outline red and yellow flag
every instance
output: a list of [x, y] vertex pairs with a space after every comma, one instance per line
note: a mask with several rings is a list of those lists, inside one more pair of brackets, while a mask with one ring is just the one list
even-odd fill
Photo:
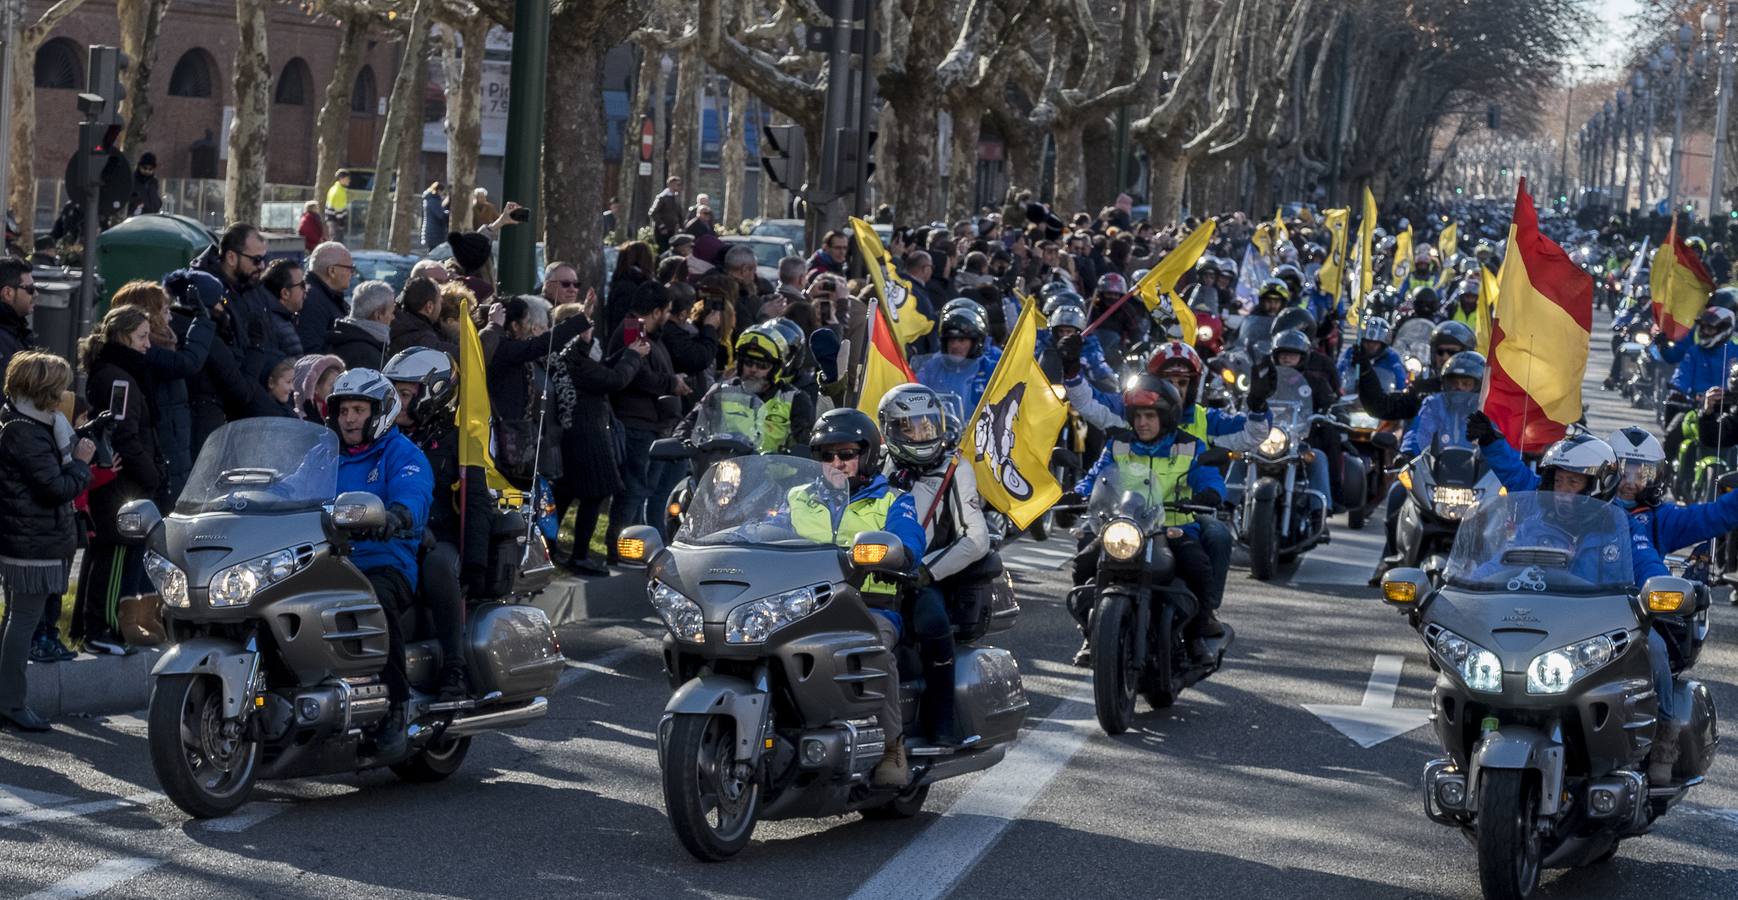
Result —
[[1654, 323], [1669, 340], [1676, 341], [1683, 339], [1693, 329], [1695, 320], [1706, 306], [1714, 287], [1712, 277], [1696, 254], [1676, 236], [1674, 216], [1667, 238], [1660, 244], [1651, 261], [1650, 278]]
[[1539, 232], [1537, 215], [1523, 178], [1520, 182], [1506, 251], [1499, 277], [1482, 409], [1521, 452], [1537, 452], [1564, 436], [1567, 426], [1583, 415], [1581, 392], [1592, 328], [1593, 283], [1591, 277], [1570, 260], [1562, 248]]
[[868, 345], [864, 360], [857, 407], [871, 416], [877, 415], [879, 402], [890, 389], [917, 381], [904, 356], [901, 343], [888, 319], [884, 303], [870, 304], [868, 329]]

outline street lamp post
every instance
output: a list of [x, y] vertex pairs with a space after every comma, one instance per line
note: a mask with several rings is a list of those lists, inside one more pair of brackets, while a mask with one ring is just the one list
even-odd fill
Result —
[[1647, 73], [1653, 73], [1653, 77], [1639, 70], [1632, 76], [1632, 86], [1641, 94], [1640, 114], [1643, 120], [1643, 131], [1638, 189], [1638, 206], [1644, 213], [1651, 208], [1650, 187], [1652, 172], [1652, 160], [1654, 112], [1654, 86], [1658, 80], [1659, 62], [1651, 58], [1646, 65]]
[[1668, 209], [1675, 214], [1678, 206], [1681, 170], [1683, 115], [1683, 102], [1690, 59], [1690, 50], [1693, 38], [1693, 29], [1687, 24], [1681, 24], [1677, 32], [1676, 75], [1674, 89], [1674, 128], [1669, 159], [1668, 192]]
[[1629, 208], [1629, 195], [1634, 155], [1634, 126], [1633, 105], [1627, 88], [1619, 88], [1616, 97], [1616, 106], [1624, 131], [1623, 170], [1622, 186], [1619, 194], [1618, 215], [1627, 215]]
[[1571, 77], [1568, 85], [1565, 109], [1565, 116], [1561, 157], [1558, 175], [1557, 194], [1566, 200], [1569, 194], [1568, 181], [1568, 161], [1572, 106], [1575, 83]]
[[[1733, 21], [1738, 15], [1738, 0], [1727, 0], [1725, 7], [1725, 30], [1718, 46], [1718, 66], [1717, 99], [1711, 165], [1711, 183], [1708, 216], [1709, 225], [1714, 226], [1723, 204], [1723, 176], [1725, 145], [1731, 93], [1733, 88]], [[1705, 35], [1712, 35], [1720, 23], [1711, 7], [1703, 16], [1702, 23]]]
[[1620, 114], [1614, 99], [1605, 101], [1603, 109], [1607, 125], [1607, 133], [1609, 142], [1607, 192], [1608, 203], [1615, 213], [1618, 204], [1617, 191], [1619, 183], [1618, 174], [1618, 165], [1621, 148], [1621, 140]]

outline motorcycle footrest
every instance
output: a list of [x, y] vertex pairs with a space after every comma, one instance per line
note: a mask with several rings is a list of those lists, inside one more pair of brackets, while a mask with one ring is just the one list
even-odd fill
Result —
[[480, 697], [448, 702], [428, 704], [427, 709], [431, 712], [444, 712], [469, 710], [498, 701], [503, 694], [499, 691], [492, 691]]

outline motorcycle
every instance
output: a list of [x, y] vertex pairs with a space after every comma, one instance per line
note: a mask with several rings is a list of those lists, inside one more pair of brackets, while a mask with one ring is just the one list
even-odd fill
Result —
[[1446, 392], [1442, 395], [1449, 414], [1459, 423], [1450, 436], [1439, 436], [1429, 447], [1394, 473], [1407, 493], [1396, 524], [1396, 545], [1402, 566], [1421, 567], [1434, 578], [1439, 577], [1464, 519], [1482, 502], [1500, 495], [1504, 491], [1494, 472], [1490, 471], [1476, 445], [1464, 438], [1464, 420], [1478, 409], [1479, 396], [1471, 392]]
[[[1388, 472], [1398, 448], [1398, 439], [1391, 425], [1365, 412], [1356, 395], [1356, 371], [1348, 373], [1342, 384], [1343, 395], [1336, 405], [1335, 414], [1345, 425], [1346, 440], [1341, 481], [1350, 529], [1361, 530], [1369, 518], [1381, 508], [1394, 476]], [[1385, 393], [1395, 391], [1395, 377], [1386, 369], [1376, 369], [1375, 373]]]
[[[1137, 692], [1156, 710], [1171, 707], [1182, 691], [1218, 671], [1234, 637], [1229, 625], [1221, 637], [1205, 639], [1205, 656], [1198, 659], [1187, 650], [1186, 626], [1202, 612], [1202, 603], [1176, 574], [1176, 563], [1166, 540], [1164, 487], [1148, 469], [1112, 465], [1100, 472], [1085, 513], [1100, 552], [1096, 578], [1070, 592], [1071, 607], [1090, 595], [1093, 606], [1086, 625], [1091, 636], [1095, 706], [1098, 721], [1107, 734], [1121, 734], [1131, 726]], [[1218, 511], [1212, 507], [1173, 503], [1170, 508], [1211, 516]], [[1202, 453], [1201, 464], [1214, 465], [1221, 450]]]
[[654, 440], [648, 456], [655, 461], [687, 461], [691, 470], [671, 492], [665, 505], [665, 534], [674, 535], [680, 527], [682, 517], [691, 502], [693, 487], [708, 468], [720, 461], [755, 454], [760, 446], [764, 422], [764, 406], [760, 397], [743, 388], [722, 386], [709, 392], [696, 411], [694, 424], [686, 439], [674, 437]]
[[[746, 845], [759, 821], [861, 813], [869, 819], [908, 819], [919, 812], [933, 783], [995, 766], [1024, 722], [1029, 706], [1012, 653], [976, 642], [1012, 627], [1020, 611], [1005, 571], [987, 589], [949, 598], [956, 639], [954, 733], [971, 736], [958, 746], [931, 744], [911, 736], [924, 683], [912, 648], [884, 649], [873, 612], [858, 592], [866, 576], [901, 581], [916, 565], [898, 539], [886, 532], [862, 532], [842, 546], [805, 537], [792, 527], [790, 506], [796, 491], [835, 491], [820, 464], [783, 456], [752, 456], [721, 462], [704, 473], [676, 540], [665, 548], [656, 529], [641, 525], [623, 531], [618, 547], [625, 564], [646, 567], [648, 600], [667, 626], [662, 653], [673, 692], [657, 731], [665, 807], [677, 838], [692, 855], [708, 862], [730, 858]], [[910, 782], [897, 788], [874, 787], [869, 775], [884, 753], [885, 727], [876, 718], [887, 690], [899, 691], [911, 766]], [[890, 653], [897, 653], [901, 684], [888, 684]]]
[[1446, 755], [1425, 764], [1422, 788], [1425, 812], [1432, 821], [1458, 830], [1474, 845], [1483, 893], [1488, 898], [1525, 898], [1534, 892], [1543, 869], [1585, 866], [1612, 858], [1623, 840], [1641, 834], [1704, 779], [1718, 743], [1714, 702], [1705, 685], [1676, 676], [1693, 656], [1677, 650], [1673, 684], [1679, 752], [1668, 786], [1650, 786], [1645, 763], [1660, 732], [1660, 705], [1649, 660], [1648, 631], [1655, 623], [1706, 609], [1708, 591], [1680, 577], [1656, 576], [1634, 591], [1628, 523], [1620, 509], [1580, 495], [1519, 493], [1486, 500], [1464, 523], [1439, 588], [1418, 568], [1392, 570], [1383, 580], [1384, 599], [1414, 619], [1437, 675], [1432, 701], [1434, 731]]
[[1278, 367], [1276, 388], [1267, 403], [1272, 420], [1269, 435], [1255, 450], [1236, 457], [1243, 465], [1241, 498], [1232, 505], [1230, 529], [1249, 554], [1252, 577], [1262, 581], [1272, 580], [1281, 564], [1288, 563], [1320, 543], [1327, 543], [1326, 516], [1332, 502], [1310, 486], [1307, 465], [1315, 451], [1308, 446], [1307, 438], [1312, 425], [1341, 426], [1330, 416], [1312, 414], [1311, 389], [1302, 373], [1291, 367]]
[[[1050, 466], [1052, 475], [1060, 486], [1072, 486], [1084, 476], [1088, 462], [1088, 427], [1078, 413], [1070, 406], [1051, 455]], [[1032, 521], [1028, 529], [1034, 540], [1042, 542], [1060, 530], [1065, 531], [1074, 524], [1075, 516], [1066, 510], [1058, 510], [1053, 506]], [[1050, 390], [1066, 404], [1066, 391], [1060, 384], [1050, 384]], [[986, 515], [995, 511], [986, 509]]]
[[1402, 322], [1393, 331], [1391, 346], [1400, 356], [1408, 374], [1409, 382], [1429, 375], [1435, 369], [1430, 344], [1430, 337], [1436, 325], [1429, 319], [1415, 316]]
[[[546, 715], [549, 694], [566, 664], [547, 616], [535, 606], [493, 601], [469, 608], [466, 619], [467, 664], [477, 699], [445, 704], [431, 703], [441, 663], [440, 646], [433, 640], [405, 640], [405, 666], [412, 688], [407, 749], [396, 755], [381, 755], [375, 730], [389, 715], [388, 689], [382, 680], [389, 648], [386, 616], [367, 579], [348, 558], [352, 537], [386, 526], [387, 514], [379, 496], [361, 491], [336, 495], [340, 448], [333, 431], [298, 419], [252, 418], [224, 425], [206, 441], [174, 510], [165, 519], [150, 500], [134, 500], [121, 509], [116, 524], [123, 538], [146, 543], [145, 569], [161, 596], [170, 646], [154, 667], [147, 726], [151, 764], [169, 799], [196, 818], [222, 817], [247, 801], [257, 780], [350, 773], [385, 766], [407, 782], [441, 781], [460, 768], [474, 735], [526, 724]], [[525, 541], [540, 544], [542, 536], [528, 532]]]

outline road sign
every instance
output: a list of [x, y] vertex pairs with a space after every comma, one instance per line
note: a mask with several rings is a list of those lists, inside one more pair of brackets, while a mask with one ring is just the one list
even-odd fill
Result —
[[[640, 161], [648, 163], [652, 160], [655, 143], [654, 121], [647, 117], [642, 119], [640, 150]], [[640, 172], [643, 175], [650, 174], [649, 170]]]

